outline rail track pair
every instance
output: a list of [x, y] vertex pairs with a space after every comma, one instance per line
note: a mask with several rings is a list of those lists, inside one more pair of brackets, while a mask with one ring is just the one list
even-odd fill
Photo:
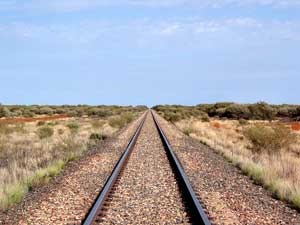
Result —
[[82, 223], [83, 225], [87, 225], [94, 224], [101, 214], [105, 204], [115, 185], [117, 185], [116, 182], [121, 176], [121, 172], [124, 168], [132, 152], [140, 134], [146, 119], [147, 115], [150, 113], [153, 119], [167, 155], [170, 165], [175, 176], [180, 190], [181, 194], [183, 200], [192, 224], [200, 224], [209, 225], [211, 224], [208, 219], [192, 188], [188, 179], [168, 140], [152, 111], [145, 114], [142, 120], [130, 141], [127, 147], [118, 161], [113, 170], [110, 176], [107, 180], [105, 184], [86, 217]]

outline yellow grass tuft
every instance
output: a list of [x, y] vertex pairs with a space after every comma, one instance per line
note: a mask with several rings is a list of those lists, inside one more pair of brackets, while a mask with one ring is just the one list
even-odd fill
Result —
[[[90, 143], [90, 136], [94, 133], [101, 134], [104, 138], [112, 135], [121, 128], [121, 125], [117, 127], [113, 127], [109, 125], [109, 117], [105, 119], [87, 118], [74, 118], [64, 119], [57, 121], [52, 121], [48, 123], [34, 122], [21, 123], [17, 124], [0, 124], [0, 209], [4, 210], [17, 202], [21, 201], [24, 195], [29, 191], [41, 184], [47, 183], [50, 179], [60, 173], [68, 162], [76, 159], [86, 152]], [[122, 126], [129, 122], [129, 116], [126, 114], [125, 122]]]
[[[231, 120], [214, 120], [209, 123], [202, 122], [201, 120], [190, 119], [177, 122], [176, 126], [180, 128], [183, 132], [190, 136], [211, 147], [222, 155], [234, 165], [238, 167], [246, 174], [250, 177], [257, 183], [261, 184], [275, 195], [279, 199], [289, 202], [296, 208], [300, 209], [300, 172], [299, 168], [300, 162], [300, 135], [295, 133], [290, 134], [284, 126], [267, 122], [250, 121], [246, 124], [239, 121]], [[263, 145], [259, 146], [261, 151], [253, 152], [253, 146], [252, 137], [257, 138]], [[257, 130], [250, 130], [255, 135], [249, 138], [244, 131], [253, 127]], [[260, 136], [260, 130], [267, 131], [266, 137], [270, 140], [266, 140]], [[218, 129], [210, 124], [218, 124]], [[275, 137], [280, 140], [273, 141]]]

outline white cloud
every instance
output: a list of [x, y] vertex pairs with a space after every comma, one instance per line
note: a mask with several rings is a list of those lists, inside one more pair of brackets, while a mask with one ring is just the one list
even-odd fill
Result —
[[256, 6], [283, 7], [285, 8], [290, 7], [300, 7], [300, 0], [50, 0], [28, 0], [24, 2], [3, 0], [0, 3], [0, 10], [25, 10], [60, 11], [77, 11], [86, 9], [103, 7], [108, 6], [133, 6], [165, 8], [177, 7], [181, 7], [218, 8], [229, 6], [239, 7]]
[[32, 40], [44, 43], [50, 43], [73, 44], [77, 45], [99, 43], [116, 43], [137, 46], [145, 46], [150, 43], [162, 43], [167, 44], [171, 40], [182, 42], [188, 42], [192, 45], [199, 45], [199, 40], [216, 41], [226, 41], [231, 42], [238, 41], [246, 43], [265, 41], [300, 41], [300, 22], [280, 22], [276, 21], [268, 22], [261, 21], [251, 18], [238, 18], [219, 20], [203, 20], [195, 18], [193, 19], [181, 19], [165, 21], [159, 20], [155, 21], [151, 20], [120, 22], [88, 21], [79, 23], [67, 24], [30, 24], [22, 23], [0, 24], [0, 38], [4, 36], [15, 39]]

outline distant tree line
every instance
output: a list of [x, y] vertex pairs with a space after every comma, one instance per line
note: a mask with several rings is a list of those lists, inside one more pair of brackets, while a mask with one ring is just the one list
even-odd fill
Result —
[[0, 105], [0, 118], [5, 117], [32, 117], [41, 115], [45, 115], [49, 116], [54, 115], [65, 115], [75, 117], [87, 116], [102, 117], [106, 117], [116, 115], [123, 113], [132, 113], [145, 111], [148, 108], [145, 106], [108, 106], [102, 105], [98, 106], [80, 105], [73, 106], [71, 105], [54, 106], [32, 105], [28, 106], [24, 105]]
[[264, 102], [260, 102], [253, 104], [240, 104], [229, 102], [219, 102], [221, 103], [209, 104], [201, 104], [194, 106], [170, 105], [159, 105], [152, 107], [167, 119], [173, 122], [192, 117], [199, 117], [207, 121], [207, 117], [215, 117], [233, 119], [258, 120], [272, 120], [278, 118], [284, 118], [296, 121], [300, 120], [300, 105], [271, 105]]

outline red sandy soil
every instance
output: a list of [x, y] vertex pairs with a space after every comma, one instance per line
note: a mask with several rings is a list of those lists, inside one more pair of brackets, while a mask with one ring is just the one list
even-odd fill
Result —
[[218, 129], [221, 128], [221, 124], [217, 122], [213, 122], [215, 123], [211, 123], [211, 126]]
[[300, 129], [300, 123], [295, 123], [297, 122], [291, 124], [291, 129], [294, 131], [299, 131]]

